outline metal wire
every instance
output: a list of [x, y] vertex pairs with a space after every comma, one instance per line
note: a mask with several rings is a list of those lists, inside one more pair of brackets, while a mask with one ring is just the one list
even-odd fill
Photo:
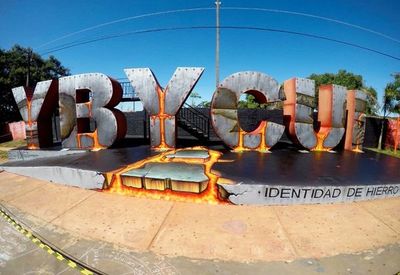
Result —
[[72, 36], [92, 30], [122, 22], [143, 18], [162, 15], [169, 14], [188, 12], [199, 11], [209, 10], [213, 10], [215, 8], [211, 8], [202, 7], [198, 8], [180, 9], [175, 10], [163, 11], [144, 14], [119, 19], [99, 24], [89, 27], [73, 32], [67, 34], [52, 40], [40, 45], [34, 49], [38, 49], [55, 42]]
[[[308, 33], [279, 29], [257, 27], [247, 26], [219, 26], [220, 29], [243, 30], [247, 30], [260, 31], [282, 33], [312, 38], [322, 40], [333, 42], [341, 44], [368, 51], [384, 56], [400, 61], [400, 57], [398, 57], [370, 48], [350, 42], [345, 41], [323, 36]], [[60, 46], [48, 51], [42, 52], [39, 54], [43, 55], [86, 44], [93, 43], [99, 41], [106, 40], [132, 35], [148, 33], [164, 32], [168, 31], [187, 30], [194, 30], [215, 29], [217, 26], [188, 26], [186, 27], [172, 27], [164, 28], [146, 29], [127, 32], [102, 36], [84, 41], [75, 43], [69, 43], [65, 45]]]
[[355, 24], [327, 17], [312, 14], [285, 10], [275, 9], [262, 8], [244, 7], [221, 7], [221, 9], [228, 10], [241, 10], [258, 11], [276, 13], [281, 13], [299, 16], [307, 17], [321, 20], [335, 23], [343, 25], [361, 30], [367, 32], [374, 34], [393, 41], [399, 43], [400, 43], [400, 40], [383, 33]]
[[[219, 9], [226, 10], [234, 10], [253, 11], [257, 11], [275, 13], [279, 13], [306, 17], [335, 23], [354, 28], [374, 34], [393, 41], [399, 43], [400, 43], [400, 40], [383, 33], [355, 24], [336, 19], [312, 14], [300, 12], [284, 10], [276, 9], [261, 8], [249, 7], [222, 7]], [[197, 8], [179, 9], [173, 10], [156, 12], [127, 17], [114, 20], [95, 25], [73, 32], [67, 34], [47, 42], [38, 46], [34, 48], [36, 50], [60, 40], [82, 33], [103, 27], [123, 22], [144, 18], [163, 15], [170, 14], [201, 11], [215, 10], [211, 7], [199, 7]]]

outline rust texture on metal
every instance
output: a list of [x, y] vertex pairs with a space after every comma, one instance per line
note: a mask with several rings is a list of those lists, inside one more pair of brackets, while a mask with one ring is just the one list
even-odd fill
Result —
[[245, 132], [239, 125], [238, 113], [237, 109], [240, 96], [245, 93], [253, 95], [259, 103], [276, 102], [280, 101], [279, 92], [279, 85], [277, 81], [270, 76], [257, 72], [247, 71], [233, 74], [224, 79], [215, 92], [211, 104], [211, 114], [213, 126], [217, 134], [224, 142], [227, 145], [236, 151], [240, 151], [255, 150], [265, 152], [270, 148], [276, 144], [282, 135], [285, 127], [277, 123], [266, 121], [261, 121], [257, 128], [253, 131], [249, 132]]
[[[301, 78], [293, 78], [284, 82], [284, 90], [286, 99], [284, 102], [284, 112], [286, 128], [286, 131], [289, 137], [295, 142], [309, 149], [314, 148], [317, 142], [313, 127], [313, 110], [315, 106], [312, 104], [307, 104], [303, 98], [312, 98], [314, 103], [315, 97], [315, 83], [313, 80]], [[310, 100], [306, 102], [312, 101]]]
[[125, 72], [132, 85], [134, 90], [142, 102], [145, 109], [150, 116], [150, 126], [151, 148], [163, 150], [175, 148], [176, 144], [176, 120], [175, 116], [191, 92], [204, 71], [204, 68], [192, 67], [178, 67], [174, 73], [171, 79], [168, 83], [165, 89], [160, 86], [152, 71], [148, 68], [137, 68], [125, 69]]
[[53, 145], [52, 126], [52, 122], [51, 118], [57, 107], [58, 95], [58, 80], [50, 80], [46, 81], [38, 82], [34, 90], [23, 86], [12, 89], [13, 95], [17, 104], [22, 117], [25, 123], [27, 142], [28, 148], [35, 149], [49, 147]]
[[64, 148], [100, 149], [109, 147], [117, 140], [123, 138], [126, 133], [126, 120], [124, 114], [118, 110], [114, 108], [120, 101], [122, 97], [122, 89], [119, 83], [115, 80], [101, 73], [89, 73], [59, 78], [59, 86], [60, 124], [62, 143]]
[[345, 131], [346, 98], [347, 90], [345, 87], [337, 85], [325, 85], [319, 87], [319, 105], [318, 120], [320, 124], [320, 128], [317, 134], [318, 141], [322, 141], [322, 148], [318, 148], [319, 144], [317, 144], [316, 150], [329, 150], [335, 147], [340, 143]]
[[362, 152], [362, 145], [364, 140], [365, 132], [365, 116], [367, 100], [367, 95], [365, 92], [358, 90], [349, 90], [347, 93], [347, 102], [346, 106], [347, 114], [347, 122], [345, 140], [345, 150], [349, 150], [353, 151]]
[[301, 78], [293, 78], [284, 82], [284, 90], [286, 98], [284, 105], [284, 112], [286, 127], [288, 135], [293, 141], [309, 150], [324, 151], [330, 150], [339, 144], [344, 134], [345, 128], [346, 96], [346, 88], [338, 85], [322, 85], [319, 89], [318, 108], [319, 106], [318, 117], [318, 131], [316, 132], [313, 125], [313, 118], [315, 95], [315, 83], [313, 80]]

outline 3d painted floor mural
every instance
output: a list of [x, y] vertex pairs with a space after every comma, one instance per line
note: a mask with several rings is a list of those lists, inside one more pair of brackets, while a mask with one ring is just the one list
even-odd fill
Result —
[[161, 152], [152, 151], [148, 145], [129, 148], [104, 150], [95, 152], [87, 151], [74, 152], [68, 155], [13, 161], [3, 164], [0, 168], [10, 172], [47, 180], [57, 183], [131, 196], [168, 200], [217, 204], [223, 203], [244, 204], [266, 204], [324, 203], [364, 200], [400, 196], [399, 171], [400, 160], [395, 158], [368, 151], [360, 153], [346, 151], [340, 152], [301, 152], [289, 146], [269, 153], [251, 152], [238, 153], [223, 149], [209, 149], [201, 146]]

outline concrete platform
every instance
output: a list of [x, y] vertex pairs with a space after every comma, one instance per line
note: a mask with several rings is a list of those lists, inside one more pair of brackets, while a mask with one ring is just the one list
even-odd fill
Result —
[[290, 147], [282, 147], [269, 154], [254, 152], [237, 153], [225, 152], [220, 162], [212, 167], [222, 176], [237, 184], [221, 184], [228, 193], [229, 200], [235, 204], [259, 204], [276, 205], [299, 204], [313, 204], [358, 201], [400, 196], [400, 159], [377, 153], [367, 150], [363, 153], [358, 153], [346, 151], [334, 152], [301, 152]]
[[24, 148], [10, 148], [10, 150], [8, 150], [8, 159], [11, 161], [23, 161], [35, 159], [54, 157], [58, 157], [67, 155], [78, 154], [87, 152], [87, 150], [75, 150], [63, 149], [59, 147], [52, 148], [48, 149], [35, 150], [31, 150], [26, 147], [22, 147]]
[[0, 172], [0, 200], [3, 205], [15, 209], [35, 218], [37, 227], [53, 225], [80, 239], [88, 239], [120, 246], [138, 253], [151, 253], [172, 257], [185, 257], [193, 259], [229, 261], [245, 263], [251, 262], [292, 261], [298, 259], [331, 257], [337, 255], [359, 253], [363, 251], [375, 250], [392, 245], [400, 244], [400, 198], [395, 198], [362, 202], [327, 205], [278, 206], [244, 206], [183, 203], [135, 198], [64, 186], [58, 186], [47, 182], [5, 172]]
[[[131, 163], [136, 162], [153, 155], [157, 153], [152, 152], [148, 146], [140, 146], [142, 147], [105, 150], [94, 152], [89, 151], [71, 154], [62, 154], [55, 157], [53, 153], [51, 157], [34, 159], [11, 161], [1, 164], [0, 168], [10, 172], [35, 178], [66, 185], [74, 186], [87, 189], [102, 189], [105, 182], [105, 173], [120, 169]], [[33, 151], [34, 156], [37, 153]]]
[[[400, 196], [400, 159], [366, 150], [365, 154], [345, 151], [333, 153], [321, 152], [302, 153], [289, 146], [283, 146], [269, 154], [256, 152], [234, 153], [218, 148], [223, 155], [216, 162], [212, 160], [210, 173], [222, 179], [218, 184], [221, 197], [234, 204], [243, 205], [278, 205], [335, 203], [378, 199]], [[167, 160], [157, 164], [143, 164], [145, 159], [158, 155], [147, 146], [138, 147], [114, 149], [22, 161], [13, 161], [0, 165], [6, 171], [62, 184], [89, 189], [99, 189], [110, 188], [111, 183], [105, 180], [112, 174], [119, 176], [116, 172], [131, 166], [136, 166], [131, 172], [125, 171], [124, 176], [134, 173], [135, 177], [134, 182], [128, 184], [133, 196], [139, 182], [150, 182], [152, 174], [157, 174], [157, 181], [153, 185], [139, 184], [144, 189], [170, 189], [201, 194], [207, 187], [208, 178], [212, 176], [203, 174], [204, 164], [211, 159], [205, 148], [203, 151], [188, 149], [182, 149], [176, 152], [164, 153]], [[184, 188], [171, 188], [169, 182], [179, 181], [186, 182], [188, 186]], [[198, 164], [190, 163], [194, 156], [198, 159]], [[171, 164], [175, 158], [182, 164]], [[142, 163], [141, 167], [136, 167], [138, 163]], [[189, 172], [185, 177], [183, 171]]]
[[400, 159], [371, 151], [366, 149], [364, 153], [357, 153], [348, 151], [328, 152], [302, 152], [290, 148], [281, 148], [274, 150], [269, 154], [254, 152], [235, 153], [231, 152], [225, 152], [221, 160], [228, 160], [231, 162], [221, 162], [216, 164], [213, 168], [221, 173], [222, 177], [228, 177], [236, 182], [240, 182], [246, 185], [268, 184], [273, 185], [300, 186], [340, 186], [361, 185], [394, 184], [400, 183]]

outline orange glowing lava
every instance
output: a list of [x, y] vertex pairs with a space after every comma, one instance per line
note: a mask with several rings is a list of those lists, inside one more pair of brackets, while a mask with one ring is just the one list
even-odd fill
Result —
[[[251, 132], [247, 132], [239, 128], [239, 136], [238, 145], [231, 151], [235, 152], [254, 151], [265, 152], [269, 152], [270, 147], [267, 146], [266, 141], [266, 137], [267, 121], [262, 121], [258, 127], [253, 131]], [[259, 145], [255, 148], [247, 148], [244, 144], [244, 136], [246, 136], [247, 135], [260, 135], [260, 141]]]
[[357, 144], [356, 147], [351, 151], [358, 153], [364, 153], [364, 151], [363, 151], [361, 146]]
[[88, 109], [89, 115], [89, 117], [92, 117], [92, 102], [91, 101], [83, 103], [84, 104], [85, 104]]
[[32, 126], [33, 126], [32, 115], [31, 111], [32, 104], [31, 100], [30, 100], [27, 95], [27, 113], [28, 119], [27, 123], [29, 127], [28, 134], [29, 132], [29, 136], [26, 137], [27, 141], [27, 145], [28, 149], [39, 149], [39, 147], [34, 143], [33, 139], [33, 135]]
[[[84, 137], [91, 139], [93, 141], [93, 145], [89, 147], [94, 151], [96, 151], [107, 148], [107, 147], [101, 144], [100, 143], [98, 139], [98, 132], [97, 128], [94, 132], [90, 133], [77, 133], [76, 137], [77, 143], [77, 147], [80, 148], [87, 148], [82, 146], [81, 138]], [[82, 103], [85, 104], [88, 110], [88, 116], [91, 117], [92, 117], [92, 102], [89, 101], [89, 102]]]
[[27, 148], [28, 146], [28, 149], [36, 150], [34, 149], [41, 149], [39, 147], [34, 144], [28, 144]]
[[[195, 147], [191, 148], [186, 148], [192, 150], [207, 150], [209, 154], [209, 159], [183, 158], [167, 158], [166, 156], [185, 149], [180, 149], [161, 153], [155, 156], [139, 161], [119, 170], [107, 173], [106, 178], [110, 180], [109, 188], [102, 191], [105, 192], [144, 198], [159, 199], [171, 201], [216, 204], [225, 204], [226, 202], [219, 198], [218, 187], [217, 188], [218, 175], [212, 173], [211, 168], [218, 160], [222, 155], [222, 153], [202, 147]], [[141, 188], [128, 187], [122, 184], [121, 175], [122, 174], [132, 169], [141, 167], [148, 163], [157, 163], [178, 162], [192, 164], [199, 164], [203, 165], [205, 174], [209, 179], [207, 187], [203, 192], [199, 193], [180, 192], [167, 189], [162, 191], [158, 190], [148, 190]]]
[[32, 102], [31, 101], [27, 99], [27, 105], [28, 121], [28, 125], [31, 126], [32, 126], [31, 111]]
[[92, 139], [93, 143], [93, 146], [90, 147], [94, 150], [98, 150], [107, 148], [107, 147], [100, 144], [98, 138], [98, 134], [97, 129], [92, 133], [79, 133], [76, 135], [77, 143], [78, 148], [83, 148], [81, 143], [81, 139], [82, 137], [86, 137]]
[[330, 129], [330, 128], [325, 127], [321, 127], [319, 131], [316, 135], [317, 139], [317, 145], [310, 151], [330, 151], [331, 149], [332, 148], [327, 148], [323, 146], [323, 144], [329, 133]]
[[159, 112], [156, 116], [151, 116], [151, 120], [153, 124], [157, 118], [160, 120], [160, 144], [156, 146], [153, 147], [153, 149], [160, 151], [173, 150], [171, 149], [175, 149], [166, 143], [165, 133], [166, 135], [165, 126], [165, 120], [172, 117], [171, 115], [165, 114], [165, 95], [167, 91], [167, 90], [163, 91], [161, 87], [157, 87], [157, 93], [159, 101]]

